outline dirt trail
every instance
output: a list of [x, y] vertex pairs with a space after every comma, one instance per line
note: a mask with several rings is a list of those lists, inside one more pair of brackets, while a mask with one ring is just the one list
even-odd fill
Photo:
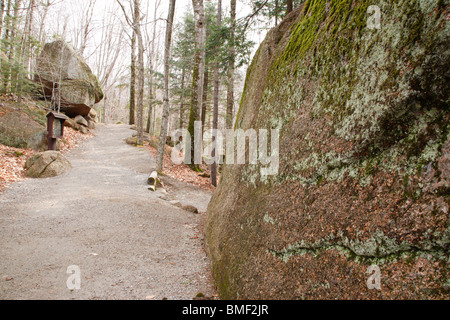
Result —
[[[202, 236], [198, 229], [204, 215], [195, 215], [174, 207], [160, 198], [163, 194], [149, 191], [145, 181], [156, 165], [148, 152], [125, 144], [123, 140], [133, 133], [126, 125], [99, 126], [94, 138], [66, 155], [74, 168], [64, 176], [40, 180], [27, 180], [13, 185], [0, 196], [0, 299], [164, 299], [191, 299], [200, 292], [210, 296], [214, 294], [210, 279], [207, 259], [203, 250]], [[171, 199], [179, 199], [184, 204], [194, 204], [204, 213], [210, 198], [210, 193], [172, 181]], [[79, 290], [68, 290], [67, 281], [71, 275], [67, 273], [69, 266], [79, 266], [81, 283]]]

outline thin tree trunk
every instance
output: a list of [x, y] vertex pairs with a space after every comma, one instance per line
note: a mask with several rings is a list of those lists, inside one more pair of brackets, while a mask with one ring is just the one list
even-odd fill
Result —
[[[215, 66], [214, 87], [214, 95], [213, 118], [213, 130], [217, 130], [218, 128], [219, 103], [220, 86], [219, 63], [220, 62], [216, 62]], [[213, 186], [217, 186], [217, 164], [215, 160], [211, 166], [211, 183]], [[222, 0], [218, 0], [217, 26], [221, 27], [222, 23]], [[212, 153], [211, 155], [214, 160], [216, 156], [216, 142], [214, 139], [213, 144]]]
[[41, 4], [45, 7], [44, 11], [40, 25], [38, 38], [41, 43], [44, 43], [45, 41], [45, 29], [46, 21], [49, 9], [49, 8], [51, 4], [50, 0], [46, 0], [48, 1], [44, 4]]
[[1, 38], [3, 27], [3, 18], [5, 10], [5, 0], [1, 0], [0, 3], [0, 36]]
[[180, 106], [179, 125], [179, 129], [182, 130], [184, 125], [184, 107], [185, 89], [185, 82], [186, 74], [185, 67], [183, 67], [182, 72], [181, 89]]
[[278, 0], [275, 0], [275, 28], [278, 24], [278, 9], [279, 5]]
[[193, 64], [193, 86], [191, 103], [191, 107], [188, 130], [191, 136], [191, 161], [193, 161], [190, 167], [194, 170], [199, 171], [198, 163], [195, 164], [195, 132], [195, 121], [201, 121], [201, 117], [203, 102], [202, 100], [203, 96], [203, 82], [205, 59], [204, 45], [206, 40], [205, 15], [203, 0], [192, 0], [194, 10], [195, 30], [195, 52]]
[[[160, 0], [159, 2], [155, 2], [154, 19], [154, 23], [152, 40], [151, 51], [149, 57], [149, 65], [150, 69], [149, 82], [149, 108], [147, 124], [146, 132], [150, 134], [152, 133], [152, 121], [152, 116], [154, 108], [153, 103], [154, 105], [154, 85], [153, 83], [154, 79], [153, 72], [155, 60], [154, 57], [155, 49], [156, 33], [157, 21], [156, 23], [157, 18], [157, 14], [158, 8], [160, 4]], [[155, 121], [154, 116], [153, 121]]]
[[[2, 0], [2, 18], [5, 13], [4, 26], [5, 24], [2, 40], [3, 40], [0, 44], [0, 49], [1, 53], [6, 55], [8, 49], [7, 44], [9, 37], [10, 30], [10, 26], [9, 26], [11, 21], [10, 17], [11, 1], [13, 0], [8, 0], [6, 7], [6, 12], [4, 5], [5, 5], [4, 0]], [[1, 93], [7, 93], [7, 74], [6, 70], [8, 69], [7, 61], [0, 59], [1, 68], [0, 72], [1, 80]], [[1, 25], [3, 28], [3, 23]]]
[[203, 87], [202, 107], [202, 114], [201, 118], [202, 124], [202, 137], [204, 131], [206, 122], [207, 104], [208, 95], [209, 77], [209, 71], [208, 66], [205, 66], [204, 78]]
[[286, 0], [287, 5], [287, 9], [286, 14], [287, 15], [293, 11], [293, 0]]
[[231, 0], [231, 27], [229, 55], [228, 76], [228, 87], [227, 98], [226, 121], [226, 125], [227, 129], [233, 129], [233, 120], [234, 98], [234, 84], [235, 62], [235, 39], [236, 17], [236, 0]]
[[10, 67], [7, 71], [7, 75], [4, 80], [5, 80], [6, 92], [10, 87], [11, 91], [15, 89], [17, 83], [17, 79], [18, 75], [16, 70], [15, 72], [15, 65], [11, 69], [11, 64], [14, 65], [16, 56], [16, 49], [17, 42], [16, 44], [17, 27], [19, 16], [19, 10], [22, 4], [22, 0], [16, 0], [14, 4], [12, 21], [11, 19], [9, 52], [8, 59], [9, 59]]
[[30, 3], [29, 12], [28, 23], [28, 27], [26, 31], [27, 36], [26, 49], [25, 55], [26, 59], [26, 65], [28, 74], [31, 79], [32, 73], [32, 46], [31, 42], [32, 30], [34, 15], [35, 10], [36, 0], [31, 0]]
[[166, 140], [167, 135], [170, 106], [169, 95], [170, 66], [170, 52], [172, 40], [172, 36], [173, 24], [175, 9], [176, 0], [170, 0], [169, 11], [166, 30], [165, 42], [164, 65], [164, 89], [163, 110], [161, 130], [158, 149], [157, 160], [157, 166], [156, 170], [161, 173], [163, 169], [163, 163]]
[[130, 87], [130, 107], [129, 124], [134, 126], [135, 122], [135, 116], [136, 94], [136, 41], [137, 39], [136, 34], [134, 28], [131, 43], [131, 64]]
[[83, 56], [87, 45], [88, 38], [90, 31], [90, 25], [93, 17], [95, 4], [96, 4], [96, 0], [90, 0], [87, 12], [87, 16], [85, 22], [83, 33], [83, 36], [81, 40], [80, 50], [79, 50], [81, 55]]
[[140, 22], [141, 13], [140, 15], [140, 0], [134, 0], [134, 6], [135, 10], [134, 17], [134, 26], [136, 35], [138, 42], [138, 79], [137, 102], [137, 144], [142, 146], [143, 132], [143, 108], [144, 86], [144, 81], [145, 77], [144, 70], [144, 45], [141, 31]]
[[153, 101], [153, 77], [152, 62], [149, 63], [150, 67], [148, 80], [149, 82], [148, 92], [149, 96], [149, 109], [148, 113], [146, 129], [146, 133], [150, 133], [152, 117]]

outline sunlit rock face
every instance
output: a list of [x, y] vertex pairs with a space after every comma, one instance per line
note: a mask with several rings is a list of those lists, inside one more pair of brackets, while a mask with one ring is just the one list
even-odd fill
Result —
[[73, 117], [78, 115], [87, 116], [94, 105], [103, 99], [103, 93], [96, 76], [92, 72], [90, 68], [79, 54], [75, 51], [73, 47], [63, 41], [56, 41], [45, 45], [37, 61], [37, 69], [35, 81], [41, 84], [43, 93], [49, 100], [53, 96], [56, 103], [61, 105], [61, 111], [65, 112], [68, 116]]

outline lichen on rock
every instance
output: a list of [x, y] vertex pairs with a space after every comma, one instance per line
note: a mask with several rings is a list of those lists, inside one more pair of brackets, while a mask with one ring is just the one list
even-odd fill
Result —
[[[448, 298], [447, 287], [450, 239], [448, 218], [449, 196], [448, 163], [449, 155], [449, 91], [449, 1], [384, 0], [377, 3], [382, 13], [381, 30], [367, 28], [368, 8], [374, 1], [344, 1], [308, 0], [267, 35], [249, 68], [236, 125], [239, 129], [280, 129], [280, 173], [275, 177], [261, 177], [259, 165], [225, 166], [221, 182], [209, 205], [206, 229], [207, 246], [216, 283], [223, 298], [268, 299], [279, 297], [290, 299], [315, 298]], [[372, 263], [381, 264], [386, 286], [383, 293], [367, 290], [365, 269]], [[329, 283], [329, 287], [309, 285], [312, 278], [318, 283]], [[413, 277], [424, 264], [428, 267]]]

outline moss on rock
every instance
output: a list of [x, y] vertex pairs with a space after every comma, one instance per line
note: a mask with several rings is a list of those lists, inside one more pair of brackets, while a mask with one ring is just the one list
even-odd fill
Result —
[[[441, 172], [447, 172], [449, 135], [449, 39], [449, 1], [381, 0], [376, 2], [382, 13], [381, 30], [367, 29], [368, 8], [374, 1], [309, 0], [277, 28], [270, 32], [256, 54], [248, 73], [236, 125], [240, 129], [280, 129], [280, 170], [278, 176], [262, 177], [258, 165], [226, 166], [219, 186], [210, 203], [206, 228], [207, 245], [219, 291], [225, 298], [268, 299], [281, 296], [288, 299], [317, 298], [383, 298], [379, 293], [367, 290], [365, 272], [369, 263], [384, 264], [383, 276], [389, 285], [383, 292], [385, 298], [442, 298], [446, 296], [444, 285], [448, 278], [448, 251], [450, 246], [448, 216], [449, 203], [448, 180]], [[411, 276], [420, 265], [429, 266], [418, 279]], [[309, 285], [308, 277], [317, 283], [330, 285]]]

